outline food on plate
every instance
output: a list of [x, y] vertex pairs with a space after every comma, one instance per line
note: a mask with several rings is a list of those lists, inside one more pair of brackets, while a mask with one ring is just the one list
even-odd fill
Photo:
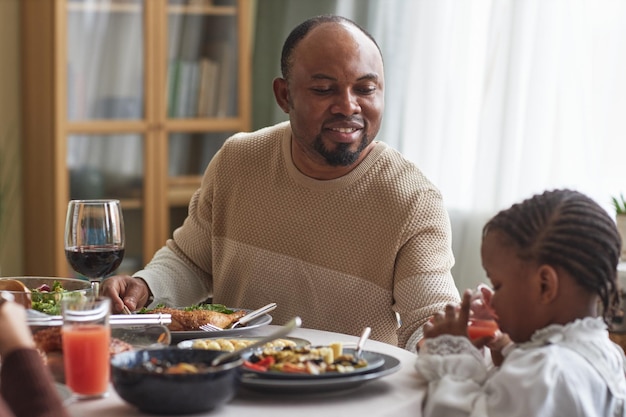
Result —
[[198, 330], [200, 326], [209, 323], [224, 329], [245, 315], [246, 311], [240, 310], [236, 311], [230, 310], [221, 305], [215, 304], [209, 304], [205, 305], [198, 305], [189, 307], [182, 309], [166, 307], [160, 305], [153, 309], [142, 309], [139, 313], [162, 313], [171, 315], [171, 322], [168, 326], [170, 331], [191, 331]]
[[142, 369], [152, 373], [169, 374], [197, 374], [205, 371], [210, 368], [207, 364], [199, 362], [195, 363], [181, 362], [175, 364], [168, 361], [152, 357], [147, 361], [141, 363]]
[[61, 300], [70, 297], [81, 297], [84, 295], [79, 292], [71, 291], [66, 291], [63, 287], [60, 281], [54, 280], [51, 286], [45, 283], [37, 287], [38, 288], [28, 289], [22, 282], [15, 280], [5, 280], [16, 282], [21, 285], [21, 289], [15, 289], [12, 291], [24, 291], [26, 294], [26, 298], [21, 300], [26, 301], [25, 307], [50, 315], [61, 315]]
[[62, 347], [61, 326], [55, 326], [42, 329], [33, 333], [33, 336], [37, 349], [41, 352], [47, 353], [57, 351], [62, 351]]
[[[201, 349], [214, 350], [227, 351], [231, 352], [235, 350], [242, 349], [256, 342], [257, 340], [232, 338], [231, 339], [219, 338], [217, 339], [202, 339], [194, 340], [191, 347], [195, 349]], [[282, 349], [288, 347], [296, 347], [297, 343], [292, 340], [286, 339], [277, 339], [264, 345], [262, 349]]]
[[[37, 288], [31, 290], [32, 309], [51, 315], [57, 315], [61, 314], [61, 298], [69, 296], [70, 293], [67, 293], [59, 281], [54, 281], [52, 287], [46, 284], [44, 284]], [[81, 294], [77, 293], [71, 296], [82, 296]]]
[[5, 291], [11, 291], [24, 292], [29, 293], [30, 289], [26, 285], [20, 281], [13, 279], [0, 279], [0, 290]]
[[271, 371], [278, 372], [317, 375], [328, 373], [348, 373], [360, 368], [368, 366], [368, 362], [364, 358], [358, 359], [352, 354], [343, 352], [342, 344], [338, 343], [327, 346], [314, 346], [288, 347], [281, 349], [264, 349], [259, 353], [252, 354], [244, 363], [244, 368], [260, 372], [266, 372]]
[[[63, 359], [62, 344], [61, 326], [51, 326], [33, 331], [33, 337], [36, 347], [45, 363], [50, 371], [55, 381], [59, 383], [65, 383], [65, 375]], [[111, 357], [122, 352], [133, 350], [133, 346], [117, 338], [112, 337], [109, 346], [109, 353]]]
[[[45, 354], [53, 352], [62, 352], [62, 341], [61, 326], [51, 326], [32, 333], [37, 349], [41, 352]], [[119, 339], [112, 337], [109, 348], [109, 352], [111, 356], [126, 351], [134, 349], [131, 345]]]

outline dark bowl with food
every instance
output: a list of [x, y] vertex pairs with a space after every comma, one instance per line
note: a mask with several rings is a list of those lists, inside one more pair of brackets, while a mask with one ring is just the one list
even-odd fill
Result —
[[111, 358], [111, 379], [114, 388], [121, 398], [144, 412], [158, 414], [191, 414], [210, 410], [229, 402], [236, 395], [240, 382], [240, 368], [243, 362], [241, 358], [234, 359], [215, 367], [210, 366], [211, 362], [221, 351], [181, 349], [170, 347], [158, 349], [147, 349], [120, 353]]
[[[79, 297], [86, 296], [91, 294], [91, 285], [89, 281], [74, 278], [52, 277], [24, 276], [18, 276], [16, 277], [6, 277], [0, 278], [0, 289], [4, 289], [9, 288], [9, 292], [14, 295], [15, 301], [23, 305], [27, 308], [31, 308], [49, 315], [61, 315], [61, 300], [70, 297]], [[22, 289], [18, 288], [20, 284], [24, 287]]]

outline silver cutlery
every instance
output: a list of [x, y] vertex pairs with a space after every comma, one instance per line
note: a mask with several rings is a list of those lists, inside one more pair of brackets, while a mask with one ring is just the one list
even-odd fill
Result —
[[358, 360], [360, 359], [362, 355], [362, 351], [365, 344], [368, 339], [371, 332], [371, 328], [369, 327], [365, 327], [358, 341], [355, 354], [355, 358]]
[[210, 323], [206, 323], [206, 324], [200, 326], [199, 328], [204, 331], [210, 332], [215, 331], [221, 331], [225, 330], [221, 328]]
[[[133, 314], [129, 315], [123, 314], [116, 314], [110, 316], [109, 322], [112, 327], [120, 327], [138, 325], [166, 325], [171, 324], [171, 315], [164, 313], [155, 313], [151, 314]], [[62, 315], [52, 316], [33, 310], [28, 309], [27, 312], [27, 324], [31, 326], [59, 326], [63, 324]]]
[[248, 313], [244, 316], [225, 329], [219, 327], [208, 323], [199, 327], [201, 330], [210, 332], [215, 331], [221, 331], [229, 329], [233, 329], [244, 325], [252, 320], [265, 314], [276, 309], [277, 305], [276, 303], [270, 303], [258, 309], [252, 311]]

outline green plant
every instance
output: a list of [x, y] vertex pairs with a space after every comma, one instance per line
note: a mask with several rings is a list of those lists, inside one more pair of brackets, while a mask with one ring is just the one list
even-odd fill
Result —
[[619, 198], [614, 196], [611, 198], [616, 214], [621, 215], [626, 214], [626, 199], [623, 194], [624, 193], [620, 194]]

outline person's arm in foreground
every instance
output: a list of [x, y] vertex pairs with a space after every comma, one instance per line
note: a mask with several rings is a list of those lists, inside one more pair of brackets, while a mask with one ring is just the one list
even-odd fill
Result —
[[59, 417], [69, 416], [62, 403], [55, 388], [53, 379], [35, 346], [30, 330], [26, 323], [26, 314], [24, 309], [20, 304], [4, 300], [0, 294], [0, 356], [2, 363], [0, 369], [0, 390], [2, 397], [0, 401], [0, 416]]

